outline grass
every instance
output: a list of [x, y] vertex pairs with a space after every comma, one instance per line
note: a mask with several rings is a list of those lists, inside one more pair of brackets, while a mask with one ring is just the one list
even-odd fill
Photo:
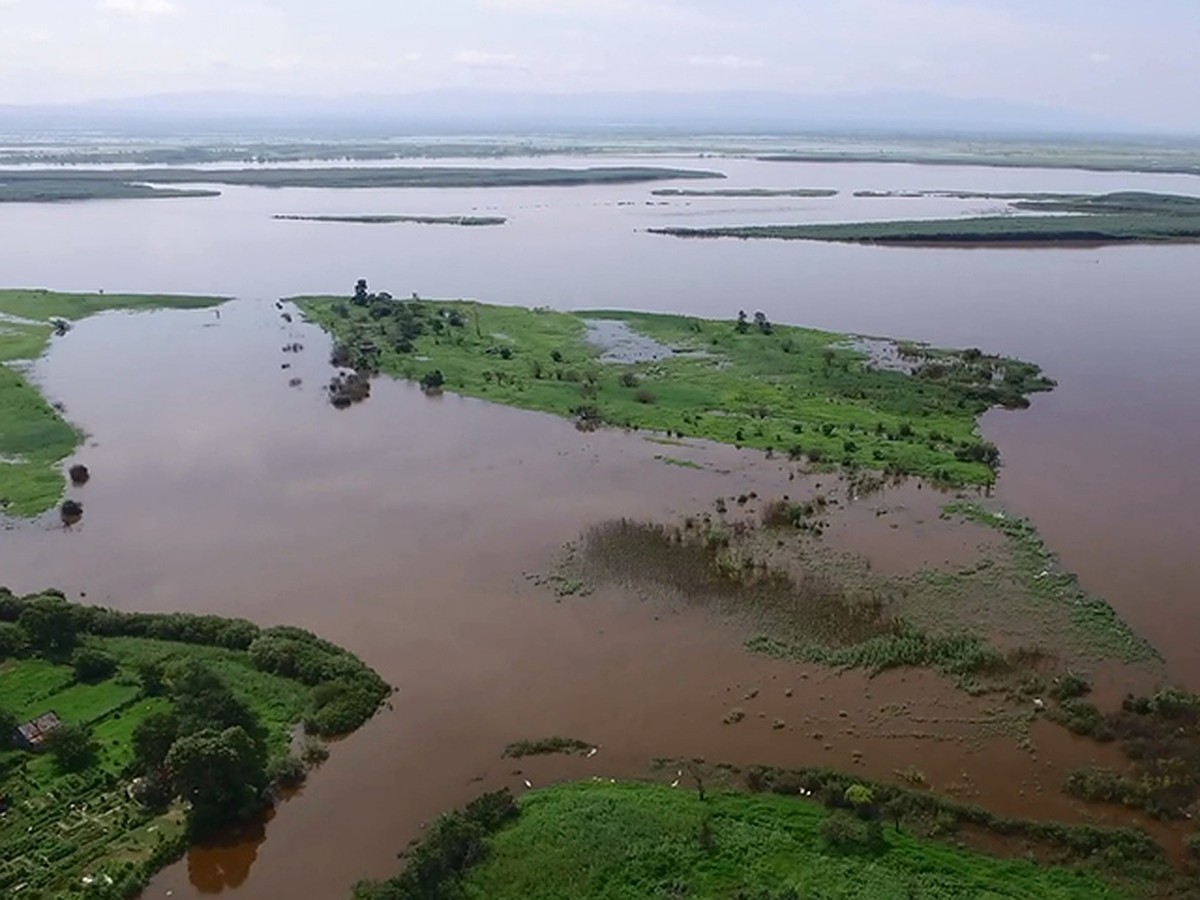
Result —
[[[534, 791], [521, 798], [519, 815], [486, 839], [486, 850], [462, 875], [445, 878], [437, 895], [470, 898], [538, 900], [567, 897], [583, 900], [631, 900], [652, 897], [723, 898], [859, 898], [863, 900], [908, 897], [948, 900], [952, 898], [1116, 898], [1124, 895], [1094, 874], [1018, 860], [1001, 860], [916, 837], [906, 832], [883, 829], [876, 849], [834, 849], [825, 838], [829, 818], [849, 816], [794, 797], [709, 791], [703, 801], [690, 791], [651, 784], [583, 782]], [[366, 896], [392, 900], [415, 895], [384, 889]]]
[[[951, 483], [989, 484], [994, 480], [995, 451], [978, 437], [976, 418], [992, 405], [1026, 406], [1028, 393], [1053, 387], [1034, 365], [968, 351], [962, 353], [905, 345], [915, 361], [912, 374], [873, 365], [870, 355], [848, 346], [845, 335], [764, 322], [764, 327], [671, 315], [606, 311], [570, 313], [464, 302], [398, 301], [385, 297], [360, 304], [332, 297], [295, 298], [307, 318], [330, 332], [338, 340], [338, 364], [418, 381], [437, 371], [446, 390], [503, 404], [575, 418], [584, 428], [605, 424], [680, 437], [689, 436], [860, 467], [921, 475]], [[653, 362], [614, 364], [601, 362], [602, 350], [586, 341], [587, 321], [602, 321], [657, 343], [667, 357]]]
[[577, 739], [557, 736], [547, 738], [535, 739], [527, 739], [508, 744], [501, 755], [508, 758], [522, 758], [528, 756], [562, 754], [579, 754], [586, 753], [593, 749], [594, 745], [588, 742]]
[[665, 464], [676, 467], [699, 470], [703, 470], [706, 467], [691, 460], [662, 455], [656, 455], [655, 458]]
[[751, 198], [791, 197], [796, 198], [820, 198], [836, 196], [839, 192], [834, 189], [801, 188], [793, 189], [767, 189], [739, 188], [708, 190], [665, 188], [651, 191], [653, 196], [684, 197]]
[[411, 223], [416, 224], [442, 224], [462, 226], [494, 226], [506, 224], [507, 218], [498, 216], [468, 216], [462, 215], [440, 216], [406, 215], [280, 215], [272, 216], [277, 220], [339, 223], [382, 224]]
[[[60, 463], [74, 452], [82, 437], [77, 429], [66, 421], [27, 378], [19, 365], [0, 365], [0, 509], [12, 516], [31, 517], [54, 507], [66, 487]], [[82, 294], [53, 293], [44, 290], [0, 290], [0, 363], [25, 364], [37, 358], [47, 347], [54, 331], [51, 319], [74, 321], [102, 311], [140, 311], [164, 308], [201, 308], [222, 302], [219, 298], [157, 295]]]
[[[1001, 692], [1012, 697], [1026, 710], [1031, 698], [1046, 695], [1075, 704], [1090, 686], [1082, 674], [1105, 662], [1153, 666], [1161, 660], [1153, 646], [1131, 629], [1104, 600], [1082, 590], [1075, 576], [1061, 570], [1030, 523], [995, 513], [978, 504], [951, 503], [944, 516], [965, 518], [999, 531], [1002, 541], [982, 543], [971, 563], [898, 575], [877, 572], [860, 556], [835, 550], [816, 537], [841, 503], [834, 494], [819, 493], [807, 500], [720, 498], [714, 511], [686, 517], [679, 526], [617, 519], [592, 527], [568, 548], [550, 583], [567, 582], [588, 587], [616, 583], [647, 600], [706, 608], [741, 623], [751, 634], [745, 645], [753, 652], [840, 669], [855, 668], [875, 675], [895, 668], [923, 668], [943, 673], [969, 693]], [[1053, 684], [1044, 683], [1051, 671], [1067, 673]], [[852, 494], [862, 479], [846, 479]]]
[[897, 245], [977, 245], [1077, 244], [1088, 246], [1127, 243], [1200, 242], [1200, 214], [1163, 216], [1139, 212], [1094, 214], [1085, 216], [991, 216], [968, 218], [825, 224], [773, 225], [702, 228], [673, 227], [649, 229], [654, 233], [686, 238], [723, 238], [800, 240]]
[[68, 200], [214, 195], [212, 190], [182, 190], [157, 187], [166, 184], [241, 185], [246, 186], [324, 188], [489, 187], [562, 186], [624, 184], [677, 179], [723, 178], [722, 173], [654, 167], [514, 168], [426, 167], [332, 167], [324, 168], [272, 168], [204, 170], [181, 168], [157, 168], [114, 170], [84, 170], [17, 169], [6, 172], [0, 184], [0, 202], [44, 202]]
[[[95, 763], [76, 773], [60, 772], [52, 756], [11, 749], [0, 751], [0, 794], [10, 806], [0, 820], [0, 845], [6, 850], [0, 863], [0, 894], [31, 899], [127, 896], [186, 848], [185, 809], [178, 801], [165, 809], [148, 809], [131, 798], [128, 789], [134, 770], [133, 733], [150, 714], [172, 710], [170, 695], [148, 695], [142, 688], [138, 667], [151, 662], [167, 667], [176, 662], [198, 661], [215, 673], [249, 709], [262, 729], [272, 758], [286, 756], [294, 728], [317, 706], [317, 695], [350, 691], [355, 672], [375, 681], [378, 677], [349, 654], [310, 635], [303, 639], [316, 665], [336, 665], [340, 674], [323, 682], [267, 671], [252, 647], [256, 641], [294, 639], [301, 633], [288, 629], [260, 630], [246, 622], [177, 615], [122, 614], [95, 608], [75, 607], [81, 624], [80, 644], [104, 651], [119, 661], [114, 675], [93, 685], [76, 682], [72, 666], [33, 655], [0, 662], [0, 702], [21, 721], [54, 710], [64, 722], [90, 727], [99, 749]], [[112, 634], [123, 629], [189, 633], [204, 639], [242, 647]], [[8, 623], [34, 598], [17, 598], [0, 590], [0, 618]], [[83, 877], [113, 878], [113, 891], [84, 888]]]

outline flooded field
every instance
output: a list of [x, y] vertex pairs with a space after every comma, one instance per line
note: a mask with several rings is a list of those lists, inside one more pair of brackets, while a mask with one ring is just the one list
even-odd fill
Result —
[[[838, 198], [652, 198], [648, 187], [354, 192], [228, 188], [221, 199], [6, 208], [5, 282], [34, 286], [229, 293], [242, 299], [214, 311], [101, 316], [81, 323], [36, 367], [37, 381], [89, 435], [77, 458], [90, 467], [83, 522], [65, 531], [53, 517], [0, 530], [0, 582], [22, 592], [58, 585], [74, 598], [130, 609], [206, 611], [309, 628], [355, 652], [398, 688], [387, 711], [347, 740], [265, 827], [220, 847], [195, 850], [155, 880], [147, 896], [185, 897], [238, 889], [238, 897], [344, 896], [351, 881], [394, 873], [397, 853], [432, 817], [490, 787], [581, 776], [645, 775], [653, 758], [695, 756], [742, 765], [832, 765], [886, 778], [917, 765], [934, 788], [1008, 814], [1053, 818], [1138, 818], [1076, 803], [1059, 791], [1066, 770], [1090, 761], [1116, 766], [1121, 753], [1036, 721], [1026, 743], [988, 698], [971, 698], [931, 672], [894, 672], [871, 679], [747, 654], [739, 625], [681, 605], [650, 602], [616, 586], [562, 598], [530, 576], [554, 570], [566, 543], [593, 525], [621, 517], [667, 522], [710, 508], [718, 495], [799, 493], [786, 463], [725, 446], [656, 444], [632, 433], [576, 431], [569, 422], [380, 379], [367, 402], [339, 411], [325, 402], [329, 341], [316, 328], [280, 319], [276, 297], [315, 290], [346, 292], [359, 276], [380, 290], [568, 308], [621, 307], [723, 316], [764, 308], [775, 321], [975, 347], [1038, 361], [1061, 385], [1025, 411], [988, 413], [983, 428], [1004, 454], [997, 498], [1034, 522], [1065, 565], [1162, 651], [1170, 678], [1200, 689], [1198, 596], [1200, 402], [1188, 377], [1200, 316], [1192, 288], [1200, 274], [1200, 251], [1186, 247], [1019, 251], [897, 250], [805, 244], [686, 243], [639, 233], [647, 225], [954, 214], [976, 208], [949, 200], [851, 199], [857, 189], [1193, 190], [1194, 178], [1167, 176], [691, 160], [732, 174], [723, 186], [840, 188]], [[912, 483], [855, 504], [834, 519], [824, 539], [894, 573], [971, 559], [994, 534], [937, 518], [945, 496]], [[490, 230], [272, 221], [271, 214], [503, 214], [510, 223]], [[592, 759], [501, 760], [505, 743], [555, 733], [599, 744]], [[1097, 672], [1097, 692], [1109, 699], [1134, 686]], [[702, 468], [665, 465], [664, 456], [686, 458]], [[723, 721], [735, 706], [746, 714], [737, 725]]]

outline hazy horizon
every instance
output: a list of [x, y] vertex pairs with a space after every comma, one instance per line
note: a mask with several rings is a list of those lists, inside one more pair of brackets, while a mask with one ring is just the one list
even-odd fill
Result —
[[[162, 95], [195, 94], [311, 98], [419, 96], [428, 92], [489, 90], [520, 96], [567, 95], [772, 93], [818, 104], [856, 97], [900, 98], [890, 118], [900, 121], [944, 100], [949, 118], [970, 114], [971, 103], [985, 126], [990, 115], [1001, 129], [1027, 112], [1072, 129], [1200, 133], [1200, 105], [1188, 89], [1200, 74], [1193, 36], [1200, 31], [1200, 5], [1180, 0], [1151, 0], [1138, 4], [1067, 0], [1052, 5], [1025, 0], [854, 0], [844, 2], [756, 0], [736, 5], [708, 0], [451, 0], [434, 4], [385, 5], [351, 0], [331, 8], [311, 0], [0, 0], [0, 106], [74, 104]], [[867, 109], [866, 119], [877, 120], [882, 113]]]

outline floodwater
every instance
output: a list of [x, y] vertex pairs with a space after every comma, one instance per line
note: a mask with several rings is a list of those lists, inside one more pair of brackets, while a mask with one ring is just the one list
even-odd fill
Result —
[[[851, 199], [852, 190], [952, 189], [1200, 192], [1200, 181], [1183, 176], [669, 159], [732, 174], [714, 187], [839, 187], [844, 195], [830, 200], [653, 198], [650, 185], [547, 189], [326, 191], [229, 188], [221, 199], [5, 207], [0, 263], [4, 283], [70, 289], [222, 292], [242, 298], [221, 311], [102, 316], [79, 324], [37, 367], [37, 378], [90, 435], [78, 458], [91, 468], [82, 524], [66, 531], [50, 519], [0, 532], [0, 583], [28, 592], [50, 584], [117, 608], [211, 612], [306, 627], [357, 652], [398, 689], [387, 711], [335, 747], [331, 758], [264, 828], [230, 847], [196, 851], [155, 880], [148, 895], [184, 897], [237, 889], [237, 897], [345, 896], [354, 879], [394, 873], [397, 853], [429, 819], [489, 787], [580, 776], [642, 775], [653, 757], [696, 756], [735, 763], [858, 765], [879, 778], [915, 763], [936, 787], [1013, 814], [1078, 818], [1086, 814], [1056, 790], [1066, 769], [1117, 753], [1039, 726], [1033, 755], [1006, 732], [985, 740], [988, 704], [957, 693], [928, 673], [838, 676], [744, 654], [736, 627], [688, 610], [667, 611], [611, 591], [560, 600], [526, 576], [553, 568], [565, 540], [612, 516], [668, 518], [709, 508], [717, 495], [795, 491], [781, 463], [722, 446], [667, 447], [615, 431], [579, 434], [565, 421], [380, 380], [366, 403], [338, 412], [322, 400], [329, 343], [315, 328], [282, 322], [271, 301], [284, 294], [341, 291], [366, 276], [376, 289], [566, 308], [620, 307], [726, 316], [762, 308], [775, 321], [981, 348], [1040, 361], [1061, 386], [1025, 411], [989, 413], [984, 428], [1006, 459], [997, 495], [1017, 513], [1030, 516], [1086, 587], [1104, 595], [1163, 651], [1172, 677], [1200, 689], [1198, 593], [1200, 409], [1193, 365], [1200, 247], [1022, 250], [899, 249], [801, 243], [681, 241], [640, 232], [651, 225], [958, 214], [978, 210], [980, 201]], [[898, 570], [971, 550], [936, 524], [937, 497], [909, 486], [887, 502], [910, 511], [896, 518], [864, 513], [827, 536]], [[271, 214], [497, 213], [511, 224], [490, 229], [271, 221]], [[600, 743], [591, 760], [499, 760], [505, 742], [557, 733]], [[655, 455], [691, 458], [709, 467], [701, 471], [664, 465]], [[738, 726], [721, 722], [735, 705], [748, 713]]]

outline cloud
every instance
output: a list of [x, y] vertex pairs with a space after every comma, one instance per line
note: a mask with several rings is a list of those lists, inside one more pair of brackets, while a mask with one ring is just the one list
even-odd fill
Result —
[[474, 50], [461, 50], [451, 58], [455, 64], [471, 68], [484, 69], [497, 69], [518, 70], [528, 68], [514, 54], [489, 52]]
[[122, 15], [140, 17], [153, 17], [177, 14], [180, 10], [177, 4], [171, 0], [98, 0], [98, 8], [102, 11]]
[[760, 69], [766, 67], [766, 61], [759, 58], [751, 58], [734, 55], [721, 55], [717, 56], [691, 56], [686, 60], [689, 65], [720, 68], [730, 70]]

